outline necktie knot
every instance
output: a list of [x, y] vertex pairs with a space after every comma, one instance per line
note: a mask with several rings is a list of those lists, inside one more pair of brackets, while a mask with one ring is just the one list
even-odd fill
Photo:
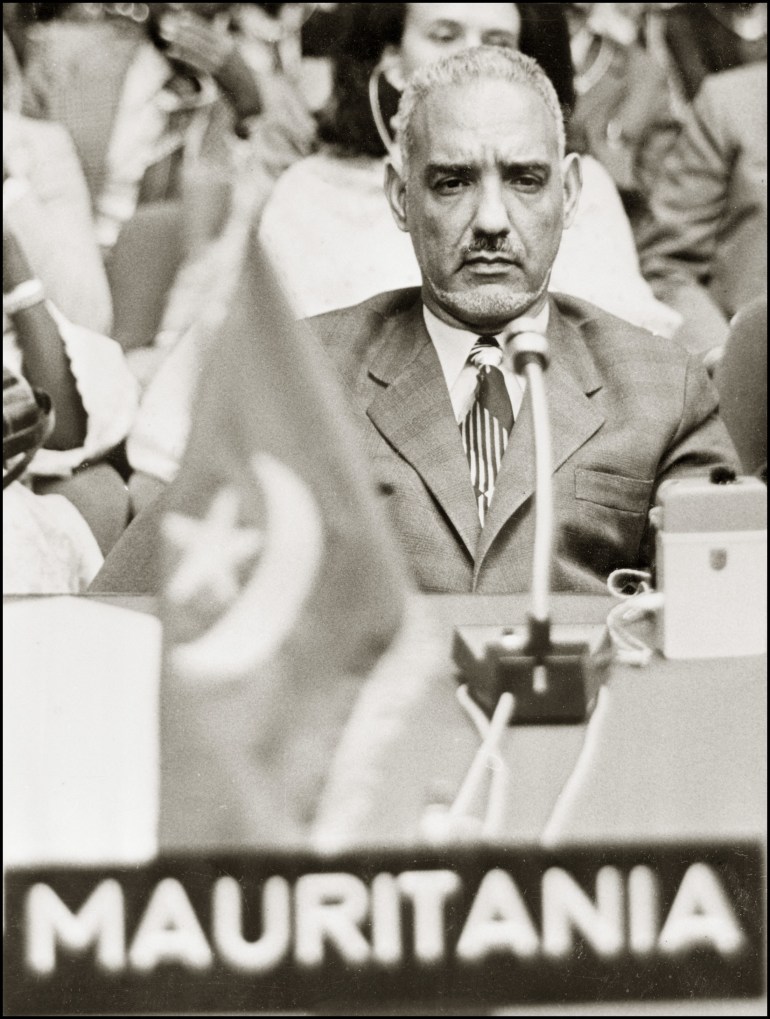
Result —
[[495, 336], [485, 336], [478, 337], [471, 351], [469, 357], [469, 363], [478, 368], [482, 368], [488, 366], [500, 368], [503, 360], [503, 352]]

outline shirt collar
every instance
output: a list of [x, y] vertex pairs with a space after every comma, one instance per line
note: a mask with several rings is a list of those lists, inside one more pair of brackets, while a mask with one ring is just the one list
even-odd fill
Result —
[[[423, 304], [423, 315], [427, 330], [436, 350], [447, 385], [451, 389], [466, 365], [470, 353], [480, 333], [472, 332], [451, 326], [441, 320]], [[502, 332], [495, 334], [504, 352], [504, 365], [512, 371], [512, 363], [509, 341], [517, 331], [516, 326], [517, 322], [526, 320], [527, 329], [545, 335], [548, 327], [549, 317], [549, 304], [547, 300], [542, 310], [535, 316], [524, 316], [520, 319], [514, 319]]]

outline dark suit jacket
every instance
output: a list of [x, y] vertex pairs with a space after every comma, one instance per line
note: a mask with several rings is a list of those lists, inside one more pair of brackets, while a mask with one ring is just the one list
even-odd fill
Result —
[[[665, 341], [574, 298], [553, 297], [548, 332], [553, 357], [547, 380], [553, 438], [555, 504], [558, 528], [553, 575], [555, 589], [601, 592], [608, 572], [617, 567], [643, 566], [648, 562], [646, 538], [647, 513], [658, 484], [666, 478], [706, 472], [712, 465], [738, 462], [716, 410], [716, 395], [700, 362], [671, 341]], [[468, 467], [439, 361], [424, 324], [418, 289], [380, 295], [354, 308], [332, 312], [309, 321], [341, 373], [377, 485], [420, 587], [431, 591], [497, 593], [530, 590], [533, 532], [534, 467], [529, 400], [526, 396], [508, 447], [485, 528], [480, 528]], [[147, 592], [160, 589], [158, 537], [163, 496], [133, 523], [106, 561], [91, 590]]]
[[[646, 536], [648, 513], [658, 485], [665, 479], [706, 472], [713, 464], [736, 464], [735, 453], [717, 413], [716, 395], [701, 364], [678, 345], [654, 336], [575, 298], [552, 296], [548, 331], [552, 360], [546, 379], [552, 429], [555, 507], [557, 527], [552, 581], [556, 590], [601, 591], [608, 573], [618, 567], [641, 567], [648, 563]], [[348, 391], [375, 479], [420, 587], [430, 591], [496, 593], [530, 590], [534, 534], [534, 464], [529, 395], [525, 400], [508, 446], [484, 530], [480, 527], [466, 459], [440, 364], [424, 324], [419, 289], [382, 294], [360, 305], [311, 319], [310, 324], [334, 361]]]

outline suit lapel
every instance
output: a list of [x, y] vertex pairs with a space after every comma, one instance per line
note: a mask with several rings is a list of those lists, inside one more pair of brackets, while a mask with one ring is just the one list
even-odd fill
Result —
[[420, 299], [408, 310], [386, 321], [380, 345], [370, 365], [370, 375], [387, 385], [377, 395], [366, 413], [382, 435], [410, 464], [423, 480], [460, 537], [470, 556], [474, 555], [480, 532], [480, 525], [471, 483], [468, 464], [439, 360], [424, 324]]
[[[552, 359], [546, 377], [552, 444], [552, 468], [554, 472], [595, 433], [604, 422], [604, 418], [588, 399], [588, 395], [601, 388], [601, 380], [578, 329], [561, 314], [555, 302], [551, 298], [548, 334]], [[476, 551], [475, 558], [477, 575], [487, 554], [506, 523], [535, 492], [534, 442], [530, 390], [527, 390], [496, 483], [494, 496]]]

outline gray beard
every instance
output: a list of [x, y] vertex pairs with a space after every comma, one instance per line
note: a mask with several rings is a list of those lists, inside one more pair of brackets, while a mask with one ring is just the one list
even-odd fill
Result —
[[538, 291], [513, 293], [503, 286], [482, 286], [470, 291], [450, 291], [432, 287], [437, 302], [456, 319], [473, 327], [486, 328], [489, 323], [498, 323], [502, 326], [523, 314], [539, 301], [548, 288], [549, 276]]

